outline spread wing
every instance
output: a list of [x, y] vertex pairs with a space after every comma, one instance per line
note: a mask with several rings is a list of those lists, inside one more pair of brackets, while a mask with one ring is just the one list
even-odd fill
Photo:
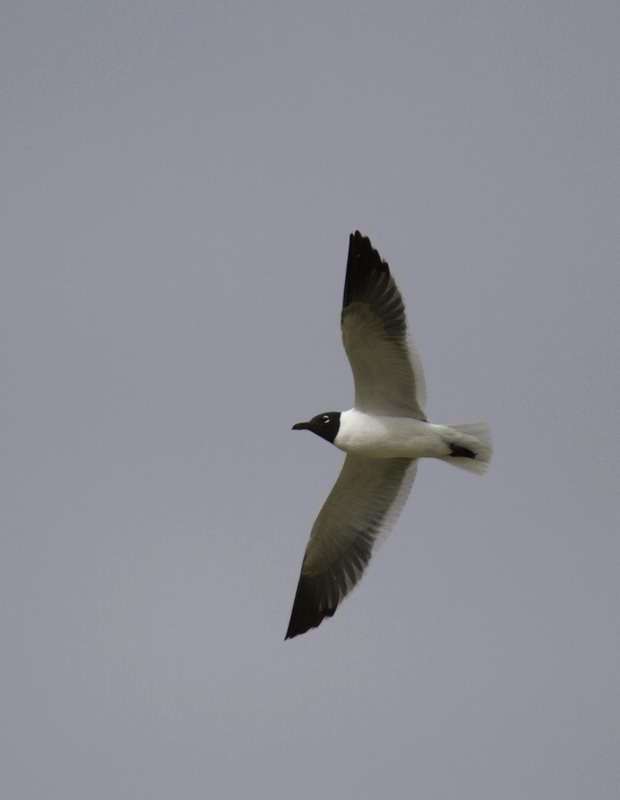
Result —
[[355, 386], [355, 407], [361, 411], [392, 416], [407, 416], [425, 420], [425, 384], [420, 360], [408, 336], [405, 309], [401, 295], [392, 277], [387, 263], [383, 261], [367, 237], [363, 237], [358, 231], [350, 236], [350, 241], [341, 322], [344, 346], [353, 371]]
[[408, 459], [371, 459], [348, 454], [338, 479], [317, 517], [306, 549], [286, 638], [291, 638], [319, 625], [324, 618], [334, 614], [339, 603], [359, 581], [369, 561], [377, 541], [387, 534], [398, 517], [410, 491], [416, 473], [417, 461]]

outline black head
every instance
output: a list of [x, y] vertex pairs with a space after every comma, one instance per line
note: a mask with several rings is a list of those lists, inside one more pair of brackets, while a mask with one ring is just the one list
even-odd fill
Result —
[[293, 426], [292, 430], [309, 430], [333, 444], [339, 430], [341, 412], [326, 412], [312, 418], [310, 421], [298, 423]]

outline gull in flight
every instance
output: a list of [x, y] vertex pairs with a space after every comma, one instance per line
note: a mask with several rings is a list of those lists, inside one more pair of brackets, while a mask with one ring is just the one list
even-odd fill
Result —
[[490, 429], [486, 423], [439, 425], [428, 422], [424, 411], [425, 387], [421, 363], [408, 335], [404, 303], [388, 267], [366, 237], [358, 231], [350, 237], [341, 322], [344, 347], [353, 372], [355, 387], [354, 408], [343, 412], [326, 412], [293, 426], [293, 430], [309, 430], [345, 452], [346, 457], [339, 477], [316, 518], [305, 552], [286, 638], [292, 638], [317, 626], [327, 617], [333, 616], [339, 604], [361, 578], [378, 541], [387, 534], [400, 514], [412, 486], [419, 457], [433, 457], [479, 474], [487, 469], [492, 454]]

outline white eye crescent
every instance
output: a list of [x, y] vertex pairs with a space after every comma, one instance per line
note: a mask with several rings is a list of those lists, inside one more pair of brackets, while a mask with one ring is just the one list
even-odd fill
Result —
[[325, 424], [326, 423], [329, 421], [329, 417], [328, 415], [324, 415], [322, 418], [322, 420]]

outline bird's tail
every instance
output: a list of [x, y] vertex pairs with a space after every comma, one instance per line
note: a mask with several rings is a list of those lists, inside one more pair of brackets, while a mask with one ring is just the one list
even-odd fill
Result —
[[490, 427], [485, 423], [466, 423], [447, 426], [455, 435], [445, 439], [452, 451], [444, 460], [466, 470], [480, 474], [486, 472], [491, 458], [492, 450], [492, 441]]

